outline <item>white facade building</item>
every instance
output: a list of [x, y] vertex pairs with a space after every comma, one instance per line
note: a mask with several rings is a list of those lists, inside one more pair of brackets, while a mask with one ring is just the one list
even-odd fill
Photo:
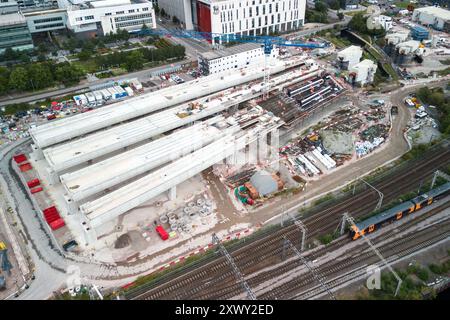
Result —
[[152, 2], [133, 2], [129, 0], [111, 0], [93, 1], [71, 0], [59, 0], [60, 6], [67, 9], [67, 27], [76, 33], [87, 32], [98, 32], [104, 35], [111, 33], [116, 33], [119, 28], [131, 31], [141, 29], [144, 24], [151, 28], [156, 28], [155, 15]]
[[387, 31], [391, 30], [393, 27], [392, 23], [393, 21], [391, 17], [382, 15], [377, 15], [379, 16], [372, 16], [367, 19], [367, 26], [369, 30], [382, 28]]
[[169, 15], [174, 15], [183, 22], [186, 29], [195, 29], [201, 31], [222, 34], [257, 35], [268, 34], [298, 29], [303, 26], [304, 22], [306, 5], [306, 0], [158, 0], [159, 6], [165, 10]]
[[[203, 74], [207, 75], [222, 72], [229, 70], [236, 69], [236, 70], [250, 66], [253, 66], [257, 64], [263, 65], [265, 61], [265, 57], [263, 48], [261, 44], [251, 43], [246, 43], [221, 50], [213, 51], [199, 54], [198, 61], [199, 67]], [[272, 51], [271, 58], [276, 58], [279, 53], [279, 49], [275, 47]]]
[[366, 59], [355, 65], [349, 69], [350, 73], [350, 78], [356, 85], [361, 86], [361, 87], [373, 82], [374, 78], [377, 68], [377, 64], [371, 60], [367, 59]]
[[298, 29], [304, 24], [306, 0], [250, 0], [246, 1], [238, 0], [213, 0], [209, 1], [203, 0], [205, 3], [210, 2], [211, 26], [211, 32], [216, 33], [229, 34], [252, 35], [269, 34], [275, 32], [281, 32]]
[[423, 25], [431, 26], [436, 29], [445, 31], [450, 32], [450, 11], [445, 9], [432, 6], [427, 7], [418, 8], [413, 11], [412, 21], [421, 23]]
[[338, 54], [338, 59], [339, 67], [344, 70], [349, 70], [354, 66], [359, 63], [360, 60], [362, 56], [362, 52], [363, 52], [362, 48], [358, 46], [353, 45], [341, 50]]

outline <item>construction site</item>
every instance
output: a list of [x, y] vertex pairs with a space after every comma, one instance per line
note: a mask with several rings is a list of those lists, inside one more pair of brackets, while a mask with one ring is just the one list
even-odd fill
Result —
[[[265, 201], [292, 188], [300, 190], [299, 186], [310, 178], [340, 165], [354, 153], [347, 154], [327, 148], [326, 131], [335, 130], [351, 136], [356, 129], [362, 132], [373, 130], [369, 122], [348, 121], [348, 112], [360, 117], [355, 110], [339, 111], [329, 119], [329, 124], [317, 129], [316, 142], [310, 135], [302, 141], [297, 141], [280, 149], [280, 137], [288, 130], [302, 130], [302, 121], [327, 105], [346, 90], [342, 84], [305, 55], [285, 59], [271, 58], [266, 71], [263, 66], [254, 66], [199, 78], [179, 85], [144, 94], [85, 113], [42, 125], [30, 130], [32, 152], [15, 156], [14, 166], [34, 203], [39, 207], [52, 235], [61, 246], [81, 255], [95, 251], [98, 259], [105, 261], [122, 261], [154, 254], [172, 247], [180, 241], [191, 240], [233, 217], [217, 214], [217, 199], [203, 173], [211, 168], [235, 209], [232, 215], [254, 210]], [[313, 154], [320, 163], [315, 170], [306, 163]], [[364, 116], [379, 119], [381, 110], [375, 111]], [[361, 136], [361, 141], [371, 140]]]

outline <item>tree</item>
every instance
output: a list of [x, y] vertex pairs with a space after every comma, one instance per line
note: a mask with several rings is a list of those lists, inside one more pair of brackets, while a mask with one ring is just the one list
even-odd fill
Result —
[[338, 12], [337, 15], [340, 21], [341, 19], [341, 22], [344, 18], [344, 14], [342, 12]]
[[9, 61], [18, 59], [19, 53], [11, 48], [6, 48], [3, 54], [3, 58], [5, 61]]
[[179, 24], [180, 20], [174, 15], [172, 18], [172, 22], [176, 24]]
[[38, 49], [38, 53], [46, 53], [48, 52], [48, 48], [44, 43], [40, 43], [38, 46], [37, 51]]
[[143, 64], [145, 62], [144, 55], [141, 50], [133, 50], [131, 53], [126, 56], [124, 65], [128, 72], [129, 71], [135, 71], [143, 68]]
[[77, 54], [78, 59], [81, 61], [87, 61], [91, 56], [92, 54], [93, 53], [84, 49], [82, 51]]
[[327, 3], [330, 8], [334, 10], [339, 10], [340, 8], [340, 2], [339, 4], [338, 0], [328, 0]]
[[57, 65], [55, 71], [55, 77], [57, 81], [61, 82], [66, 86], [78, 83], [81, 77], [84, 75], [82, 71], [78, 67], [71, 65], [70, 64], [66, 62], [67, 63], [62, 63]]
[[160, 9], [158, 4], [156, 2], [153, 6], [155, 13], [155, 14], [159, 14], [160, 13]]
[[37, 59], [38, 62], [45, 62], [47, 59], [46, 55], [41, 53], [39, 53]]
[[318, 2], [315, 2], [315, 10], [316, 10], [322, 13], [326, 13], [327, 11], [327, 5], [324, 3], [320, 1], [316, 1]]
[[33, 89], [42, 89], [51, 86], [53, 83], [53, 76], [48, 66], [44, 64], [32, 64], [28, 69], [28, 75], [32, 84]]
[[160, 12], [161, 14], [161, 16], [165, 17], [166, 15], [166, 13], [163, 7]]
[[0, 95], [7, 93], [8, 89], [8, 82], [10, 74], [10, 72], [8, 68], [0, 66]]
[[16, 67], [11, 73], [9, 79], [9, 88], [13, 90], [22, 91], [23, 91], [29, 88], [29, 80], [28, 73], [26, 69], [22, 67]]
[[361, 12], [359, 12], [353, 16], [348, 25], [350, 29], [359, 32], [366, 34], [367, 32], [367, 20]]

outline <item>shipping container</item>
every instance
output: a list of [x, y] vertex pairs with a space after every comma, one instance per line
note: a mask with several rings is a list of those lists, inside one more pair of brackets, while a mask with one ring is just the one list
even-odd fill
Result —
[[119, 94], [115, 88], [113, 87], [109, 88], [107, 90], [111, 95], [111, 99], [115, 100], [119, 98]]
[[133, 90], [129, 87], [125, 87], [125, 90], [128, 96], [134, 96], [134, 94]]
[[159, 224], [156, 228], [156, 230], [158, 234], [162, 240], [167, 240], [169, 238], [168, 234], [164, 228], [160, 225]]
[[94, 91], [93, 93], [95, 98], [97, 102], [103, 102], [103, 97], [102, 93], [98, 90], [99, 91]]
[[53, 213], [49, 213], [44, 215], [44, 217], [47, 223], [50, 223], [61, 218], [59, 214], [60, 213], [55, 212]]
[[32, 189], [29, 191], [33, 194], [37, 193], [42, 191], [43, 189], [42, 187], [39, 187]]
[[52, 207], [49, 207], [43, 210], [44, 213], [48, 212], [52, 212], [57, 211], [57, 210], [55, 206], [50, 206]]
[[20, 165], [19, 168], [21, 171], [21, 172], [25, 172], [30, 170], [32, 169], [32, 165], [30, 163], [27, 163]]
[[40, 180], [36, 178], [34, 179], [33, 179], [27, 182], [28, 187], [31, 188], [32, 188], [39, 185], [40, 184]]
[[66, 225], [65, 224], [65, 223], [63, 219], [59, 219], [50, 223], [49, 224], [52, 230], [56, 230]]
[[112, 95], [111, 94], [107, 89], [104, 89], [100, 91], [102, 95], [104, 100], [106, 101], [110, 99], [111, 99]]
[[20, 155], [13, 156], [14, 161], [18, 164], [23, 162], [27, 160], [27, 157], [23, 154], [18, 154]]
[[87, 92], [85, 95], [89, 104], [95, 104], [96, 100], [94, 94], [90, 92]]

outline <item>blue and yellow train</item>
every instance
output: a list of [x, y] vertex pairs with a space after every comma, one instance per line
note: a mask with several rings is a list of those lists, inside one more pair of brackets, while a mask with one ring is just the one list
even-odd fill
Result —
[[401, 219], [405, 216], [413, 213], [433, 203], [433, 202], [445, 197], [450, 194], [450, 182], [445, 184], [431, 190], [411, 200], [404, 202], [403, 203], [367, 219], [350, 227], [350, 236], [353, 241], [368, 233], [374, 232], [386, 224], [388, 224]]

